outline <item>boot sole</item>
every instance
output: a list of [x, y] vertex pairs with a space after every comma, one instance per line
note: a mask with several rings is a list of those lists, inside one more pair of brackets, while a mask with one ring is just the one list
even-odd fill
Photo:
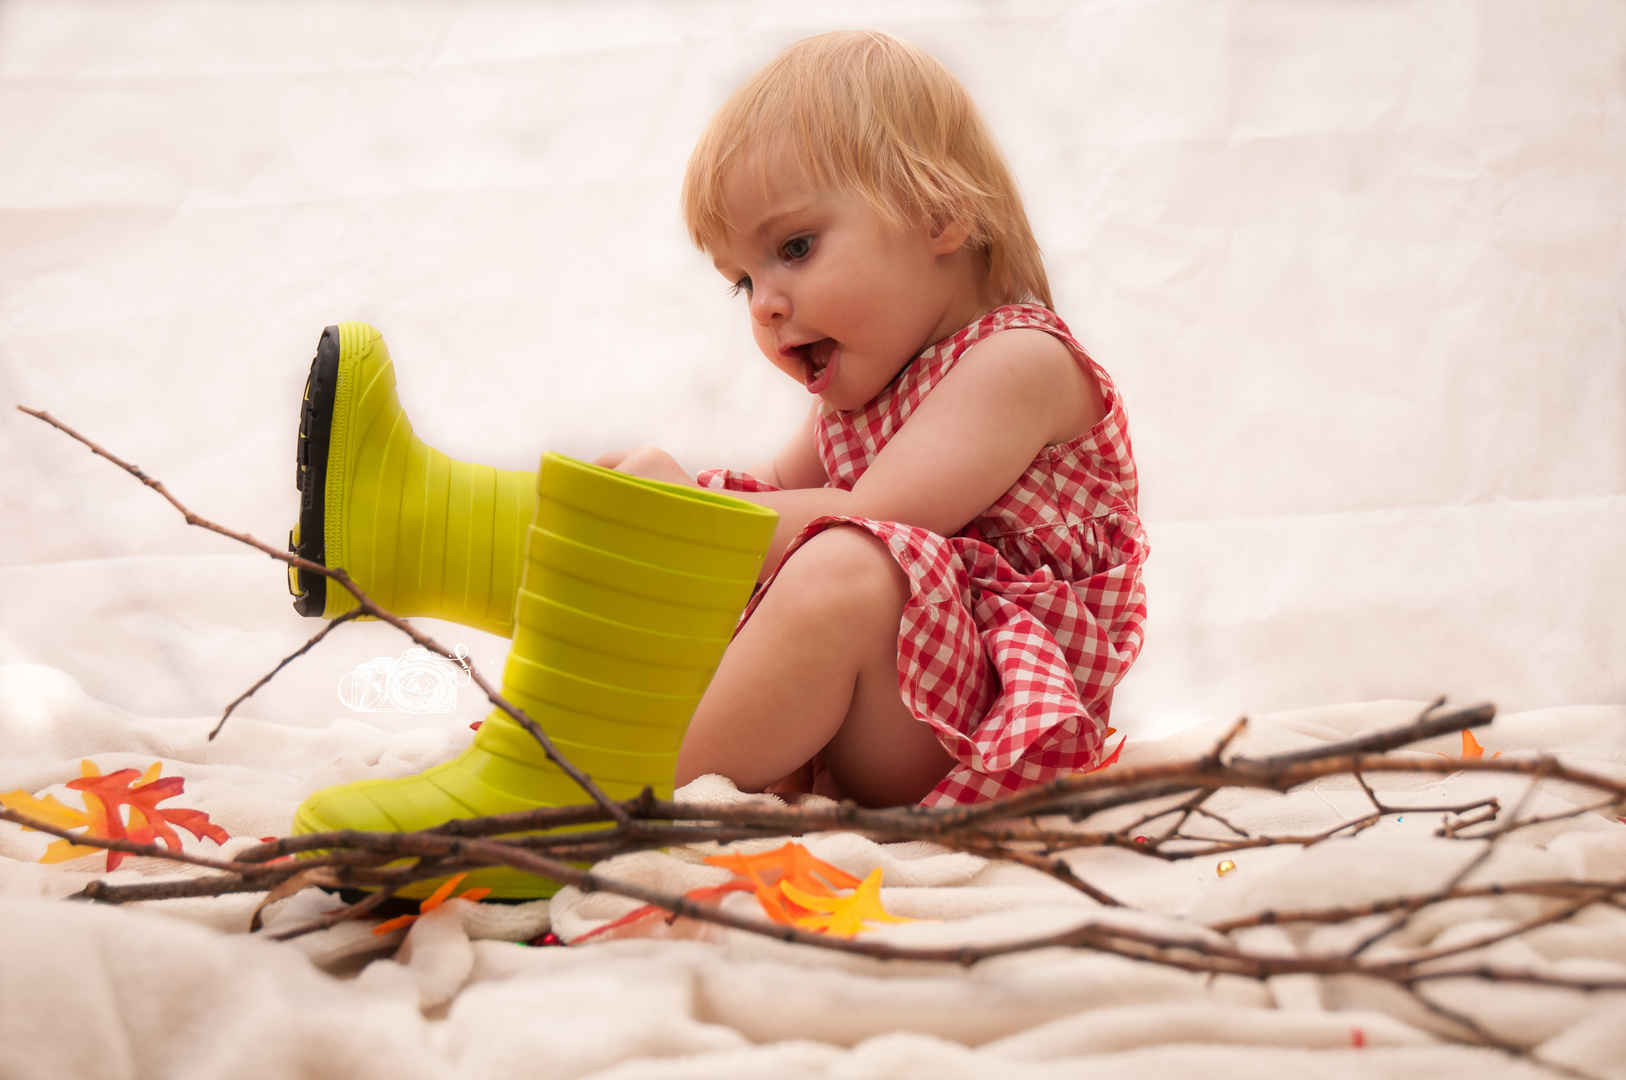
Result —
[[[338, 325], [324, 328], [308, 377], [302, 404], [296, 452], [296, 486], [300, 494], [300, 520], [290, 535], [289, 550], [301, 558], [327, 567], [325, 540], [326, 479], [332, 421], [337, 390], [340, 355], [340, 338]], [[294, 608], [302, 616], [322, 617], [326, 608], [327, 580], [323, 575], [290, 567], [290, 590], [295, 597]]]

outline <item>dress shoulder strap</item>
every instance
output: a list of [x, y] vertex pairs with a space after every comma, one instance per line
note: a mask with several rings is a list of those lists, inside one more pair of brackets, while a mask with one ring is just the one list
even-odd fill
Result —
[[815, 430], [815, 444], [833, 486], [850, 489], [862, 472], [929, 393], [972, 346], [994, 334], [1011, 329], [1039, 329], [1058, 337], [1078, 359], [1094, 371], [1111, 403], [1114, 397], [1107, 375], [1094, 364], [1055, 313], [1037, 304], [1012, 304], [994, 308], [960, 330], [923, 351], [875, 399], [851, 413], [827, 412]]

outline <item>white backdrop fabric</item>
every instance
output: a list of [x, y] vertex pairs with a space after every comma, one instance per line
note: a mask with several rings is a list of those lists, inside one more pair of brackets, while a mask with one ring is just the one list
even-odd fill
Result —
[[[565, 887], [551, 900], [508, 906], [451, 900], [402, 931], [374, 935], [379, 919], [353, 921], [281, 944], [245, 932], [263, 893], [170, 900], [113, 908], [63, 900], [97, 878], [120, 884], [209, 873], [155, 859], [131, 858], [109, 874], [101, 853], [41, 866], [51, 836], [0, 823], [0, 1078], [7, 1080], [509, 1080], [1077, 1080], [1550, 1080], [1559, 1074], [1462, 1039], [1443, 1018], [1378, 979], [1299, 973], [1254, 980], [1182, 971], [1086, 949], [1048, 948], [996, 957], [973, 966], [868, 960], [658, 916], [582, 941], [638, 905], [620, 896]], [[1105, 908], [1041, 872], [918, 841], [882, 845], [848, 832], [802, 837], [811, 853], [860, 879], [879, 869], [886, 911], [916, 921], [867, 929], [864, 940], [927, 948], [1023, 941], [1094, 924], [1179, 940], [1215, 941], [1209, 926], [1243, 916], [1368, 903], [1443, 890], [1483, 854], [1462, 885], [1626, 880], [1626, 825], [1587, 788], [1552, 782], [1526, 800], [1527, 780], [1514, 774], [1366, 774], [1385, 804], [1411, 808], [1321, 844], [1254, 847], [1219, 855], [1167, 861], [1106, 844], [1064, 853], [1072, 872], [1129, 906]], [[467, 742], [468, 730], [391, 733], [346, 721], [317, 729], [234, 717], [215, 742], [205, 738], [214, 718], [145, 718], [96, 700], [62, 672], [36, 664], [0, 665], [0, 793], [18, 789], [80, 804], [65, 782], [88, 756], [105, 772], [153, 764], [186, 782], [177, 804], [204, 812], [231, 835], [224, 843], [182, 841], [194, 854], [231, 856], [286, 828], [297, 803], [313, 786], [411, 774]], [[1435, 964], [1626, 984], [1626, 912], [1606, 905], [1503, 939], [1542, 912], [1542, 901], [1514, 889], [1427, 910], [1364, 955], [1379, 965], [1429, 950], [1467, 949]], [[1626, 993], [1440, 978], [1418, 988], [1429, 1001], [1574, 1077], [1626, 1080]], [[1478, 732], [1486, 753], [1528, 759], [1537, 751], [1582, 771], [1626, 781], [1626, 706], [1572, 706], [1501, 715]], [[1327, 777], [1285, 795], [1231, 788], [1204, 807], [1252, 835], [1312, 835], [1366, 815], [1372, 804], [1351, 777]], [[1421, 702], [1388, 701], [1256, 715], [1229, 750], [1253, 759], [1312, 749], [1411, 720]], [[1339, 925], [1255, 925], [1230, 939], [1255, 955], [1296, 958], [1344, 954], [1392, 918], [1382, 914]], [[700, 862], [717, 847], [703, 844], [608, 859], [597, 872], [673, 895], [721, 883], [730, 874]], [[1415, 808], [1471, 805], [1489, 797], [1541, 820], [1496, 844], [1437, 836], [1441, 817]], [[1192, 760], [1210, 751], [1234, 722], [1220, 719], [1124, 750], [1125, 769]], [[299, 928], [340, 902], [313, 887], [265, 908], [269, 934]], [[683, 788], [681, 799], [720, 803], [752, 799], [713, 775]], [[1093, 828], [1125, 830], [1144, 808], [1124, 806], [1093, 819]], [[1415, 746], [1418, 756], [1461, 753], [1454, 732]], [[756, 898], [739, 893], [721, 902], [735, 916], [762, 918]], [[570, 949], [516, 946], [551, 927]], [[1193, 818], [1186, 834], [1228, 839], [1227, 828]], [[733, 844], [734, 852], [777, 848], [778, 839]]]
[[[919, 42], [959, 75], [990, 119], [1022, 185], [1063, 316], [1123, 388], [1142, 474], [1151, 615], [1145, 652], [1118, 695], [1117, 725], [1143, 737], [1214, 715], [1381, 698], [1490, 698], [1509, 710], [1626, 700], [1626, 62], [1626, 7], [1612, 0], [1290, 0], [1095, 2], [432, 2], [93, 3], [0, 2], [0, 404], [0, 658], [67, 670], [96, 698], [154, 717], [212, 714], [314, 629], [290, 611], [279, 566], [184, 524], [157, 496], [9, 405], [42, 407], [148, 469], [201, 514], [279, 542], [294, 519], [293, 452], [298, 396], [322, 326], [367, 319], [386, 333], [418, 431], [453, 456], [528, 469], [545, 448], [585, 456], [644, 441], [666, 446], [689, 468], [746, 464], [780, 443], [805, 396], [753, 351], [744, 307], [685, 238], [676, 201], [688, 149], [726, 93], [789, 41], [837, 27], [878, 27]], [[345, 670], [403, 645], [380, 627], [349, 626], [245, 706], [245, 716], [316, 727], [348, 714], [333, 691]], [[454, 627], [431, 627], [496, 673], [505, 643]], [[443, 715], [377, 723], [458, 726]]]

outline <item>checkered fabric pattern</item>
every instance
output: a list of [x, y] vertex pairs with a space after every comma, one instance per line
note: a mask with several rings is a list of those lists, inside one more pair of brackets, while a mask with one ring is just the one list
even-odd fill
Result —
[[[1047, 448], [997, 502], [952, 538], [894, 522], [826, 516], [811, 522], [786, 551], [786, 559], [811, 536], [837, 523], [864, 527], [886, 546], [909, 577], [911, 592], [898, 632], [899, 690], [918, 718], [929, 724], [958, 763], [923, 801], [928, 806], [974, 803], [1007, 795], [1062, 775], [1089, 770], [1102, 760], [1112, 692], [1141, 649], [1146, 608], [1140, 570], [1149, 550], [1137, 513], [1137, 477], [1122, 402], [1107, 373], [1089, 357], [1057, 316], [1038, 305], [1001, 306], [923, 353], [868, 405], [848, 413], [831, 412], [814, 431], [817, 448], [833, 487], [849, 490], [911, 413], [974, 343], [1002, 330], [1028, 327], [1052, 334], [1096, 377], [1105, 399], [1107, 414], [1094, 428], [1072, 441]], [[699, 476], [701, 486], [746, 492], [775, 490], [743, 472], [715, 470]]]

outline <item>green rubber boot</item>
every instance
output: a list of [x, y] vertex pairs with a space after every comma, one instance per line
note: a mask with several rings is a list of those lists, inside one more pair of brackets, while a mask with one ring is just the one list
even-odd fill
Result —
[[[307, 384], [299, 435], [297, 481], [301, 496], [301, 516], [290, 537], [291, 551], [322, 565], [343, 568], [370, 597], [395, 615], [443, 618], [503, 636], [511, 634], [515, 595], [522, 570], [524, 537], [535, 508], [535, 475], [454, 461], [416, 437], [397, 397], [392, 361], [380, 333], [366, 323], [348, 322], [324, 330]], [[289, 568], [290, 589], [300, 614], [331, 619], [356, 607], [354, 597], [322, 576]]]
[[[615, 800], [633, 798], [647, 786], [666, 799], [672, 792], [675, 763], [689, 720], [720, 660], [751, 592], [778, 518], [774, 511], [718, 493], [646, 480], [548, 453], [541, 462], [535, 519], [529, 530], [512, 647], [504, 670], [502, 695], [538, 722], [562, 753]], [[472, 745], [457, 758], [410, 778], [362, 781], [319, 791], [299, 806], [294, 825], [295, 834], [347, 829], [413, 832], [459, 818], [589, 802], [589, 797], [550, 760], [525, 730], [499, 710], [482, 723]], [[471, 872], [468, 885], [490, 887], [497, 898], [519, 899], [552, 895], [557, 884], [503, 867]], [[431, 880], [401, 891], [407, 898], [427, 895], [437, 884]]]

